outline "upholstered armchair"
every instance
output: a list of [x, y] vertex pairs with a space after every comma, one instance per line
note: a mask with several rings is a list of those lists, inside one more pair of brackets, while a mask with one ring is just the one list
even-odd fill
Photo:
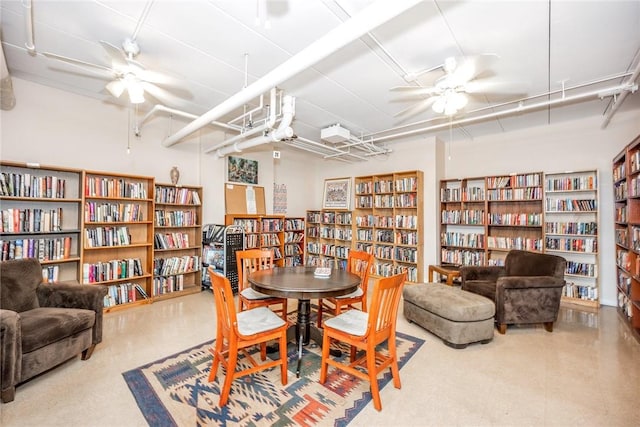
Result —
[[42, 282], [42, 270], [39, 262], [35, 259], [0, 261], [0, 354], [1, 398], [3, 403], [14, 401], [15, 386], [81, 353], [83, 361], [90, 357], [96, 344], [101, 342], [102, 334], [103, 299], [107, 292], [107, 287], [98, 285], [52, 284]]
[[504, 266], [488, 266], [484, 267], [468, 266], [461, 267], [461, 273], [462, 289], [484, 296], [495, 302], [496, 310], [495, 319], [500, 333], [504, 335], [508, 324], [524, 324], [543, 323], [546, 330], [552, 332], [554, 323], [557, 319], [562, 291], [565, 282], [564, 277], [566, 262], [564, 258], [553, 255], [517, 250], [511, 250], [506, 257]]

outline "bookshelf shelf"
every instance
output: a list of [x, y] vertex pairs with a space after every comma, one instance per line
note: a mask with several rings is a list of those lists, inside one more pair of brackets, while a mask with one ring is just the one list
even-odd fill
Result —
[[109, 290], [105, 300], [105, 312], [150, 303], [152, 296], [153, 246], [153, 210], [154, 178], [94, 171], [84, 171], [82, 230], [82, 266], [81, 283], [90, 285], [97, 284], [106, 284]]
[[202, 288], [202, 186], [178, 186], [170, 184], [156, 183], [154, 196], [155, 204], [153, 217], [154, 233], [153, 283], [152, 294], [154, 300], [162, 300], [199, 292]]
[[304, 265], [305, 235], [305, 217], [287, 217], [285, 220], [284, 245], [284, 265], [288, 267]]
[[637, 340], [640, 341], [640, 202], [637, 197], [639, 193], [640, 173], [640, 136], [638, 136], [618, 154], [614, 157], [612, 167], [614, 182], [614, 228], [616, 259], [616, 279], [618, 310], [620, 316], [630, 328]]
[[305, 234], [306, 252], [306, 265], [345, 269], [349, 251], [351, 250], [353, 234], [352, 224], [353, 216], [352, 211], [344, 210], [310, 210], [306, 212], [306, 230]]
[[271, 249], [274, 253], [274, 263], [278, 266], [282, 267], [285, 263], [284, 253], [285, 231], [285, 219], [284, 215], [263, 215], [241, 214], [225, 214], [225, 224], [239, 226], [244, 230], [244, 249], [251, 249], [255, 248], [266, 249]]
[[423, 189], [423, 173], [419, 171], [408, 171], [385, 174], [355, 177], [355, 203], [353, 233], [355, 249], [373, 253], [374, 259], [371, 275], [382, 277], [393, 275], [407, 270], [409, 282], [422, 282], [424, 273], [423, 268], [423, 203], [422, 199]]
[[564, 257], [567, 261], [567, 270], [565, 274], [567, 284], [563, 290], [562, 303], [571, 304], [599, 308], [598, 249], [598, 209], [599, 205], [598, 188], [598, 170], [577, 171], [545, 174], [545, 252], [552, 253]]
[[43, 275], [48, 281], [79, 282], [81, 249], [81, 214], [83, 174], [82, 170], [49, 166], [3, 161], [0, 164], [0, 200], [1, 206], [0, 237], [3, 260], [32, 257], [38, 259], [43, 267]]

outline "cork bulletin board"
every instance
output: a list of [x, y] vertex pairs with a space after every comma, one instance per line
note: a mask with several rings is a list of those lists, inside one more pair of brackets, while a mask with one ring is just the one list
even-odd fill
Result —
[[264, 187], [232, 183], [225, 183], [225, 210], [226, 214], [247, 214], [266, 215]]

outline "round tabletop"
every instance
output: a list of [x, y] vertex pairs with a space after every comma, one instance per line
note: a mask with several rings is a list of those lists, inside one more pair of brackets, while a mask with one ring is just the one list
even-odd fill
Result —
[[273, 296], [298, 299], [309, 299], [333, 297], [348, 294], [356, 290], [361, 280], [359, 276], [344, 270], [332, 269], [329, 277], [319, 277], [314, 275], [315, 267], [300, 267], [276, 267], [272, 269], [256, 271], [249, 275], [248, 280], [254, 290]]

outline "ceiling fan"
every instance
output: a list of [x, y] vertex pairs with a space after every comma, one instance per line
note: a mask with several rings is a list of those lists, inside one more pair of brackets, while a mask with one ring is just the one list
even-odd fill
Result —
[[484, 54], [475, 56], [446, 58], [443, 64], [417, 73], [406, 74], [405, 79], [409, 82], [419, 82], [421, 76], [439, 69], [443, 70], [444, 74], [435, 80], [431, 86], [400, 86], [392, 88], [391, 90], [400, 92], [411, 97], [423, 97], [418, 103], [396, 114], [396, 116], [403, 115], [409, 116], [417, 114], [431, 107], [436, 113], [452, 116], [467, 105], [469, 95], [480, 94], [486, 94], [490, 86], [496, 86], [495, 82], [482, 82], [479, 78], [498, 57], [492, 54]]
[[110, 94], [118, 98], [126, 91], [132, 104], [139, 104], [145, 102], [145, 94], [149, 94], [163, 103], [172, 104], [179, 102], [178, 98], [158, 85], [176, 85], [179, 79], [157, 72], [146, 69], [142, 64], [134, 59], [140, 52], [140, 48], [135, 40], [127, 38], [123, 43], [121, 49], [105, 41], [99, 42], [108, 55], [111, 61], [110, 67], [92, 63], [44, 51], [43, 55], [49, 58], [65, 62], [81, 68], [99, 73], [101, 77], [111, 80], [104, 86]]

